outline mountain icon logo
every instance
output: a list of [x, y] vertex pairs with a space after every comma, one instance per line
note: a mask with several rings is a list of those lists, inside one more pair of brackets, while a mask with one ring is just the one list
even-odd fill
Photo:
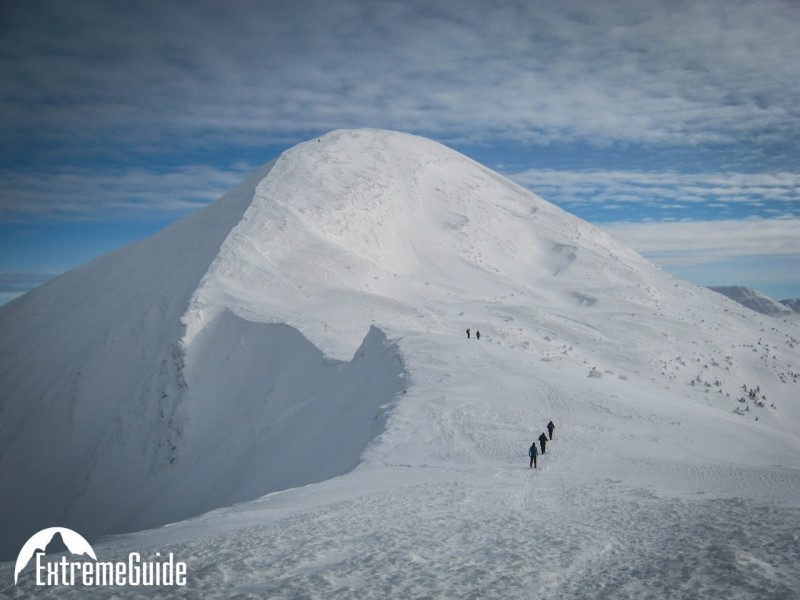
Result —
[[37, 551], [44, 551], [55, 535], [60, 534], [63, 541], [70, 553], [76, 555], [87, 555], [93, 559], [98, 560], [91, 545], [78, 533], [70, 529], [63, 527], [51, 527], [40, 531], [32, 536], [23, 546], [18, 556], [15, 567], [15, 584], [16, 586], [19, 574], [23, 571]]

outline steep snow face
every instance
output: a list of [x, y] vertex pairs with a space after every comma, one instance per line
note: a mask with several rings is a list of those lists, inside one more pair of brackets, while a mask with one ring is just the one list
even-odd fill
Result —
[[[2, 371], [0, 483], [7, 490], [0, 513], [18, 537], [59, 520], [89, 536], [158, 524], [281, 489], [282, 493], [134, 538], [118, 538], [106, 551], [172, 548], [192, 560], [196, 595], [371, 597], [402, 595], [521, 597], [538, 588], [554, 597], [595, 597], [611, 589], [641, 596], [635, 573], [661, 573], [665, 551], [673, 568], [658, 584], [689, 598], [697, 588], [728, 591], [731, 581], [752, 583], [741, 562], [770, 561], [758, 589], [784, 590], [795, 573], [796, 544], [781, 530], [796, 531], [798, 498], [800, 439], [798, 328], [742, 309], [714, 292], [675, 280], [612, 238], [459, 154], [428, 140], [392, 131], [336, 131], [287, 151], [233, 196], [148, 241], [104, 259], [0, 310]], [[538, 472], [529, 472], [525, 451], [552, 418], [558, 429]], [[707, 537], [735, 530], [731, 552], [719, 552]], [[753, 539], [780, 539], [774, 553], [748, 547]], [[39, 443], [44, 436], [57, 442], [58, 455]], [[706, 586], [703, 568], [711, 566], [715, 579]], [[48, 307], [52, 302], [70, 306], [67, 314]]]

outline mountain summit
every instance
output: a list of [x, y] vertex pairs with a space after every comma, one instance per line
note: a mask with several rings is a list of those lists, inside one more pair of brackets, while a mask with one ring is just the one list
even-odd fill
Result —
[[[186, 317], [188, 341], [223, 306], [250, 319], [286, 322], [298, 326], [325, 352], [346, 359], [364, 335], [365, 316], [396, 328], [427, 329], [422, 313], [451, 298], [460, 298], [466, 307], [508, 294], [529, 294], [558, 305], [592, 304], [597, 301], [595, 290], [648, 281], [657, 270], [623, 244], [473, 161], [437, 143], [416, 136], [384, 131], [339, 131], [299, 145], [283, 154], [264, 179], [257, 184], [252, 202], [224, 242], [195, 295]], [[640, 299], [647, 302], [648, 292], [640, 291]]]
[[[375, 505], [356, 499], [388, 492], [433, 506], [445, 497], [460, 504], [464, 523], [492, 523], [488, 507], [513, 497], [526, 504], [538, 491], [527, 470], [526, 448], [552, 418], [557, 425], [554, 449], [540, 458], [544, 469], [558, 469], [561, 492], [572, 501], [550, 505], [553, 519], [581, 517], [557, 513], [591, 489], [628, 507], [609, 481], [658, 495], [728, 497], [732, 486], [751, 502], [790, 498], [799, 481], [789, 467], [800, 453], [797, 329], [781, 330], [714, 292], [674, 279], [610, 236], [453, 150], [414, 135], [376, 130], [344, 130], [294, 146], [215, 203], [143, 241], [93, 261], [0, 308], [0, 478], [4, 559], [16, 554], [23, 540], [55, 520], [89, 537], [157, 526], [283, 490], [308, 510], [346, 499], [367, 522]], [[332, 538], [344, 544], [348, 537], [327, 520]], [[531, 526], [515, 507], [515, 532]], [[263, 499], [265, 507], [284, 506], [275, 494]], [[384, 506], [374, 523], [382, 522], [393, 511]], [[737, 487], [741, 477], [760, 484]], [[419, 528], [402, 526], [409, 537]], [[696, 516], [718, 508], [705, 505]]]

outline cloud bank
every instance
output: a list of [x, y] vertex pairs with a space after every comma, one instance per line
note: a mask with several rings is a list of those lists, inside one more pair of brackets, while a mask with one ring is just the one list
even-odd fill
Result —
[[[644, 204], [651, 208], [661, 208], [667, 211], [678, 208], [705, 206], [717, 216], [750, 213], [745, 216], [800, 216], [800, 172], [748, 173], [734, 172], [700, 173], [665, 171], [576, 171], [530, 169], [519, 173], [509, 174], [511, 178], [546, 198], [557, 199], [560, 205], [585, 207], [595, 205], [604, 209], [631, 209], [633, 204]], [[664, 211], [661, 218], [669, 218]]]
[[0, 219], [7, 222], [22, 221], [38, 218], [53, 220], [95, 220], [111, 216], [122, 217], [129, 215], [146, 218], [185, 213], [217, 199], [238, 185], [252, 169], [239, 164], [227, 170], [198, 164], [164, 172], [157, 172], [119, 167], [99, 171], [94, 169], [75, 167], [61, 169], [54, 172], [30, 172], [0, 171], [0, 196], [4, 200], [0, 205]]
[[641, 253], [659, 258], [660, 264], [671, 266], [696, 265], [711, 261], [751, 256], [796, 257], [800, 266], [800, 218], [766, 219], [672, 222], [632, 223], [607, 223], [602, 227], [633, 246]]
[[762, 219], [635, 223], [605, 223], [603, 228], [629, 244], [645, 257], [679, 277], [705, 286], [722, 285], [744, 285], [756, 288], [774, 299], [796, 297], [800, 282], [800, 217], [776, 219]]
[[0, 39], [0, 75], [4, 82], [0, 103], [4, 135], [41, 136], [65, 145], [69, 132], [78, 130], [85, 143], [101, 145], [108, 134], [143, 148], [177, 134], [211, 142], [234, 135], [252, 144], [266, 137], [297, 141], [297, 130], [322, 131], [345, 126], [379, 126], [421, 132], [449, 140], [509, 139], [534, 143], [570, 140], [597, 145], [619, 142], [690, 144], [780, 141], [798, 133], [800, 62], [796, 40], [800, 6], [794, 1], [766, 0], [758, 3], [726, 0], [640, 2], [631, 0], [552, 2], [509, 1], [488, 6], [481, 2], [386, 2], [375, 0], [220, 3], [212, 0], [167, 3], [147, 1], [125, 4], [91, 1], [73, 3], [33, 0], [4, 6], [6, 31]]

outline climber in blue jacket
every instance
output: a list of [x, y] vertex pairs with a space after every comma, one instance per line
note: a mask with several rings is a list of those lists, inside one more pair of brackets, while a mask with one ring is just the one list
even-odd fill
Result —
[[537, 463], [538, 449], [535, 440], [529, 449], [530, 464], [530, 468], [537, 468]]

